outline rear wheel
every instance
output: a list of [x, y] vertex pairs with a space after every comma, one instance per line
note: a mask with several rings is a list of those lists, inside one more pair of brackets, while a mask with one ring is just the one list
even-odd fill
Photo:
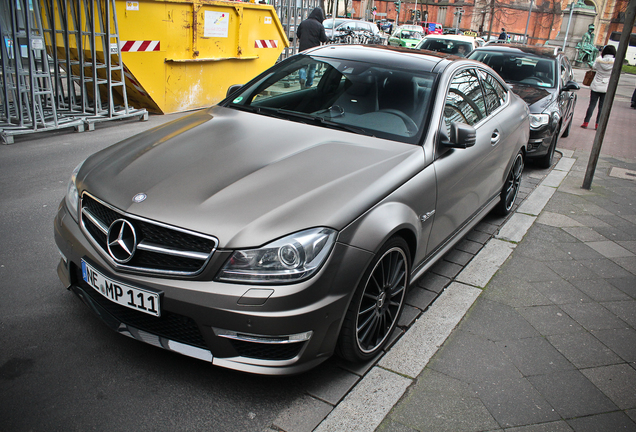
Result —
[[371, 359], [385, 347], [397, 323], [402, 310], [409, 281], [410, 269], [410, 259], [406, 242], [400, 237], [394, 237], [384, 245], [365, 273], [356, 291], [347, 311], [338, 343], [338, 354], [346, 360], [357, 362]]
[[520, 188], [522, 178], [522, 174], [524, 166], [523, 155], [522, 151], [520, 151], [515, 158], [515, 159], [508, 174], [500, 195], [501, 198], [499, 203], [496, 208], [496, 212], [500, 215], [504, 216], [509, 214], [513, 207]]

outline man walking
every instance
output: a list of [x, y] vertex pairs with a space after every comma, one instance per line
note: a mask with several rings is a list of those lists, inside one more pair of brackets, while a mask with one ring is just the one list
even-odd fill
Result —
[[[322, 23], [324, 19], [324, 13], [321, 7], [316, 7], [310, 14], [308, 18], [300, 23], [297, 30], [297, 36], [299, 40], [299, 52], [315, 47], [328, 40]], [[301, 87], [312, 87], [316, 68], [316, 64], [311, 64], [306, 68], [299, 69], [299, 78]]]
[[499, 40], [503, 40], [506, 41], [507, 39], [507, 34], [505, 30], [505, 28], [500, 29], [502, 30], [498, 38]]

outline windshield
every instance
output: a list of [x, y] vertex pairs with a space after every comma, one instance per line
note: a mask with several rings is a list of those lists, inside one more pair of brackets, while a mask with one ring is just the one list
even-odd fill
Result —
[[547, 58], [526, 54], [507, 53], [483, 50], [479, 50], [470, 54], [469, 58], [485, 63], [501, 76], [505, 81], [512, 84], [516, 83], [545, 88], [554, 88], [556, 84], [555, 69], [555, 59]]
[[461, 56], [465, 56], [472, 51], [472, 46], [469, 42], [431, 37], [429, 36], [420, 42], [416, 48], [439, 52], [447, 54], [452, 54]]
[[221, 104], [233, 108], [261, 115], [268, 116], [361, 134], [411, 143], [416, 143], [428, 114], [434, 79], [434, 74], [424, 72], [399, 70], [387, 65], [337, 59], [296, 55], [281, 63], [242, 88]]

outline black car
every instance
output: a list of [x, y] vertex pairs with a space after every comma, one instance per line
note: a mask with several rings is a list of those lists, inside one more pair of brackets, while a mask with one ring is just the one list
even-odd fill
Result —
[[580, 88], [573, 78], [572, 68], [566, 56], [558, 48], [521, 45], [497, 44], [477, 48], [467, 57], [487, 64], [501, 76], [516, 94], [520, 96], [528, 104], [531, 113], [530, 138], [527, 147], [527, 157], [534, 160], [541, 167], [550, 167], [559, 136], [567, 137], [570, 130], [577, 97], [574, 91]]

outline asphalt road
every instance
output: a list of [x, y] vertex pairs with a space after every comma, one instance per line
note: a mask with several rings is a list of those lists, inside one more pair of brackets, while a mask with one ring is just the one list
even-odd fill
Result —
[[0, 431], [178, 430], [260, 431], [268, 428], [281, 411], [302, 395], [309, 382], [323, 372], [319, 370], [296, 378], [274, 378], [249, 375], [213, 367], [207, 363], [168, 352], [114, 333], [99, 321], [80, 300], [62, 286], [55, 271], [59, 258], [53, 239], [53, 220], [58, 206], [64, 195], [72, 169], [88, 155], [122, 139], [178, 116], [151, 116], [148, 122], [126, 121], [98, 125], [96, 132], [73, 133], [68, 131], [17, 137], [15, 144], [0, 148]]

